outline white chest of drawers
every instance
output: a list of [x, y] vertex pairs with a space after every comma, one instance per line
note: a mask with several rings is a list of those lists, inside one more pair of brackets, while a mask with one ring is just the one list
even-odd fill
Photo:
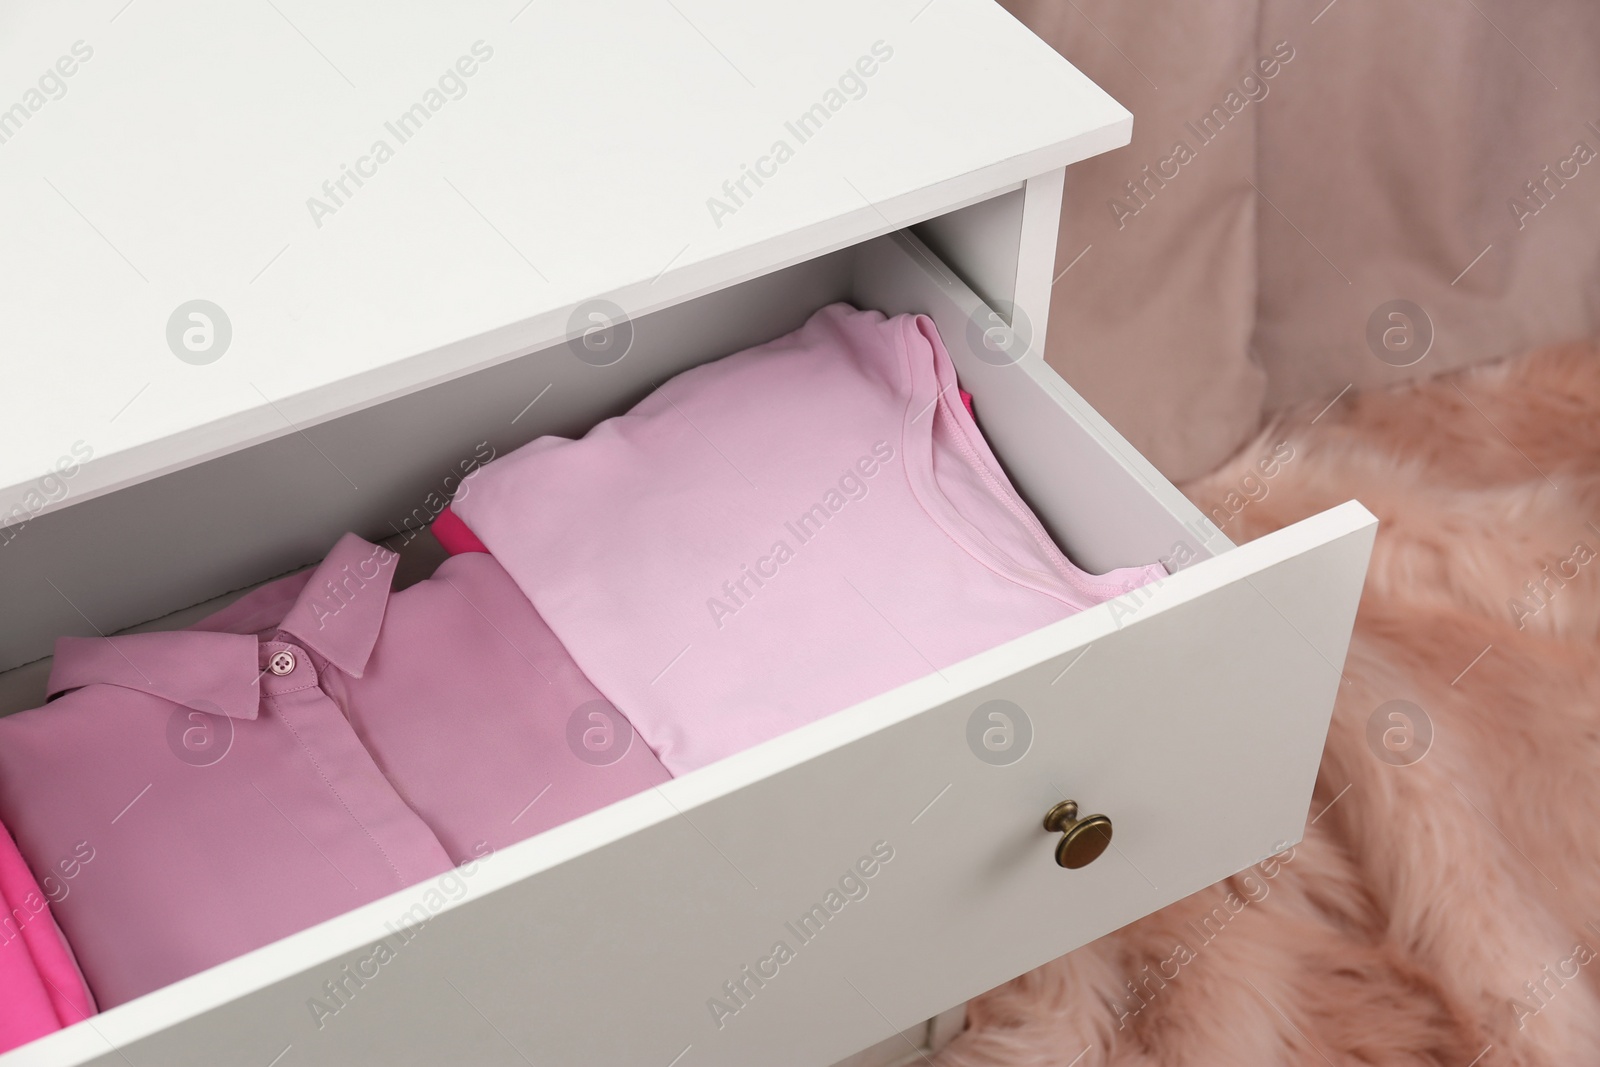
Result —
[[[1352, 502], [1246, 546], [1233, 546], [1042, 362], [1064, 166], [1127, 141], [1130, 116], [986, 0], [772, 6], [710, 0], [422, 6], [267, 4], [246, 9], [141, 0], [87, 14], [38, 5], [6, 14], [0, 110], [0, 304], [5, 324], [0, 474], [0, 670], [45, 656], [56, 634], [112, 632], [314, 560], [346, 528], [377, 537], [426, 522], [485, 439], [502, 452], [544, 433], [578, 434], [676, 371], [783, 333], [829, 300], [933, 315], [1011, 477], [1070, 555], [1089, 570], [1164, 559], [1172, 577], [492, 856], [450, 897], [420, 885], [140, 999], [0, 1059], [5, 1065], [278, 1063], [827, 1064], [1250, 864], [1299, 838], [1373, 534], [1372, 516]], [[1068, 796], [1114, 820], [1114, 848], [1081, 871], [1058, 868], [1042, 815]], [[348, 1008], [320, 1019], [308, 1002], [421, 915], [393, 962], [351, 987]], [[609, 321], [630, 344], [621, 361], [579, 358], [583, 329]], [[858, 862], [873, 868], [866, 895], [832, 908], [828, 895]]]

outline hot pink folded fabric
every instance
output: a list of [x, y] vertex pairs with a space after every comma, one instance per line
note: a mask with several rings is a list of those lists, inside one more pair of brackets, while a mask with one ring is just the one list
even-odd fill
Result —
[[905, 315], [892, 318], [838, 304], [822, 309], [792, 335], [679, 374], [625, 415], [603, 422], [582, 439], [542, 438], [475, 471], [452, 509], [515, 579], [591, 681], [623, 710], [670, 771], [681, 774], [1011, 639], [1164, 575], [1157, 564], [1087, 575], [1064, 557], [1012, 487], [959, 397], [953, 366], [930, 318]]
[[458, 517], [449, 506], [445, 506], [429, 527], [435, 538], [446, 551], [452, 555], [473, 552], [488, 552], [487, 548]]
[[[79, 968], [53, 917], [47, 895], [42, 891], [5, 828], [0, 826], [0, 928], [0, 1053], [86, 1018], [96, 1010]], [[69, 890], [59, 876], [69, 870], [76, 874], [77, 857], [69, 857], [65, 867], [49, 876], [50, 896]]]

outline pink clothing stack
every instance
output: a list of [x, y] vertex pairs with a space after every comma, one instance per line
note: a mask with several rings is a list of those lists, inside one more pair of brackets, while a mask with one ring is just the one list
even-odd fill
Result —
[[354, 908], [666, 779], [666, 773], [620, 717], [582, 677], [504, 571], [485, 554], [451, 559], [429, 580], [391, 596], [395, 554], [348, 534], [315, 570], [271, 583], [187, 631], [58, 641], [49, 687], [52, 704], [0, 719], [0, 813], [36, 872], [45, 871], [84, 842], [93, 850], [55, 910], [100, 1005], [110, 1007]]
[[599, 425], [580, 440], [544, 437], [479, 469], [466, 481], [453, 512], [511, 574], [591, 681], [626, 714], [670, 772], [684, 773], [988, 649], [1166, 574], [1156, 564], [1089, 576], [1064, 557], [1011, 485], [959, 397], [953, 366], [930, 319], [907, 315], [891, 318], [837, 304], [821, 309], [796, 333], [680, 374], [625, 414]]
[[5, 828], [0, 826], [0, 1053], [79, 1021], [96, 1010], [77, 964], [51, 913], [49, 898], [63, 898], [71, 889], [64, 877], [76, 876], [82, 857], [69, 855], [60, 867], [47, 876], [48, 891], [42, 891]]
[[688, 371], [578, 441], [545, 437], [476, 471], [435, 529], [454, 554], [428, 580], [392, 593], [395, 554], [347, 534], [317, 568], [268, 584], [186, 631], [58, 641], [46, 706], [0, 719], [0, 816], [16, 837], [1, 835], [0, 1050], [111, 1007], [577, 817], [976, 654], [1164, 575], [1157, 565], [1086, 575], [1061, 553], [1015, 491], [981, 435], [932, 321], [831, 305], [789, 336]]

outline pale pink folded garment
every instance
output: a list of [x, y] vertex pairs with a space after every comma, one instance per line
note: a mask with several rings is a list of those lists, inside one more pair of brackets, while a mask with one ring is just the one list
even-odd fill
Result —
[[[18, 851], [9, 833], [0, 825], [0, 1053], [87, 1018], [96, 1009], [75, 960], [51, 913], [49, 901]], [[51, 877], [52, 892], [70, 892], [63, 881]], [[69, 857], [67, 861], [75, 874], [77, 858]]]
[[683, 773], [956, 662], [1164, 575], [1157, 564], [1088, 576], [1064, 557], [1012, 487], [959, 397], [953, 367], [930, 318], [859, 311], [839, 303], [822, 309], [794, 334], [679, 374], [624, 415], [598, 425], [580, 441], [544, 437], [475, 471], [453, 509], [519, 584], [592, 682], [622, 709], [671, 772]]
[[333, 632], [361, 607], [375, 616], [370, 649], [360, 662], [320, 663], [319, 683], [340, 708], [356, 736], [402, 800], [432, 829], [452, 861], [459, 865], [666, 781], [670, 776], [620, 713], [592, 686], [499, 563], [475, 551], [444, 561], [431, 577], [400, 591], [390, 591], [395, 554], [348, 533], [321, 566], [262, 586], [196, 627], [270, 636], [299, 603], [298, 616], [310, 611], [320, 632]]
[[391, 595], [396, 554], [347, 534], [317, 568], [267, 584], [188, 630], [58, 641], [49, 684], [53, 703], [0, 719], [0, 813], [40, 877], [74, 856], [81, 862], [55, 909], [99, 1002], [109, 1008], [665, 780], [666, 772], [619, 714], [591, 687], [496, 560], [482, 553], [452, 558], [428, 580]]
[[330, 695], [328, 685], [339, 672], [362, 673], [382, 625], [388, 577], [370, 545], [350, 537], [278, 609], [264, 635], [190, 630], [57, 640], [45, 706], [0, 718], [0, 814], [40, 880], [68, 857], [81, 863], [53, 908], [99, 1004], [106, 1009], [452, 868], [441, 843], [380, 772]]

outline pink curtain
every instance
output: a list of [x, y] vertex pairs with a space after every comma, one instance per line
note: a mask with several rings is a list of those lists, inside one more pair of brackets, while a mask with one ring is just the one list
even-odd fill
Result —
[[1277, 407], [1508, 355], [1533, 345], [1595, 333], [1600, 307], [1600, 7], [1591, 0], [1412, 0], [1404, 4], [1359, 0], [1206, 0], [1204, 4], [1151, 0], [1005, 0], [1011, 11], [1135, 113], [1133, 145], [1069, 169], [1052, 308], [1049, 360], [1174, 481], [1214, 468]]

